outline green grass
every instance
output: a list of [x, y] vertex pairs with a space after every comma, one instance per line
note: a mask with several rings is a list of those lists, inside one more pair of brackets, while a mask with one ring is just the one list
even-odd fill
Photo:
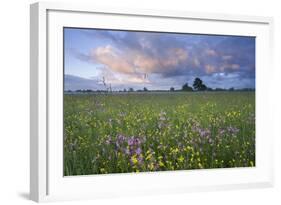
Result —
[[171, 93], [148, 93], [114, 94], [86, 94], [64, 95], [64, 175], [79, 175], [136, 172], [217, 168], [242, 167], [255, 166], [255, 92], [203, 92], [197, 93], [179, 92]]

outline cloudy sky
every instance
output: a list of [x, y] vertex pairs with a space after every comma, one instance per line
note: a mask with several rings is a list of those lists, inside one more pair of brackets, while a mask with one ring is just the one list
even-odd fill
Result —
[[142, 89], [145, 87], [150, 90], [157, 89], [168, 89], [171, 87], [178, 89], [186, 82], [191, 86], [195, 77], [200, 77], [208, 87], [215, 88], [255, 88], [255, 37], [183, 34], [147, 32], [121, 31], [88, 29], [64, 28], [64, 61], [65, 83], [65, 90], [90, 89], [94, 90], [101, 89], [111, 86], [113, 90], [127, 89], [131, 87], [135, 89]]

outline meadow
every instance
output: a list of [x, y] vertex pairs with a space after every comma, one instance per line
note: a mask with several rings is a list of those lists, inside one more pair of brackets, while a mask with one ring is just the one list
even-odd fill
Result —
[[74, 94], [64, 94], [64, 176], [118, 173], [198, 169], [244, 167], [250, 167], [255, 166], [255, 92], [162, 92], [157, 93], [149, 92], [131, 93]]

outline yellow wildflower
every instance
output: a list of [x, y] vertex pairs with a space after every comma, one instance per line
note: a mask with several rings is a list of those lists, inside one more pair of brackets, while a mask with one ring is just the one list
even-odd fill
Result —
[[134, 163], [132, 164], [137, 164], [138, 162], [137, 156], [135, 155], [134, 154], [131, 158], [131, 161]]
[[160, 167], [164, 167], [165, 166], [163, 162], [161, 161], [160, 160], [159, 165]]
[[181, 164], [184, 160], [184, 157], [181, 155], [178, 159], [178, 160]]

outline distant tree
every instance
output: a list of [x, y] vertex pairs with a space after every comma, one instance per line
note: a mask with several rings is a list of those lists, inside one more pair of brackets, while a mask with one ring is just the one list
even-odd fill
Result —
[[202, 84], [200, 90], [201, 91], [206, 91], [207, 90], [207, 86], [204, 84]]
[[134, 92], [134, 89], [133, 88], [129, 88], [129, 92]]
[[185, 83], [182, 87], [182, 91], [193, 91], [192, 87], [189, 86], [188, 83]]
[[123, 92], [127, 92], [128, 91], [124, 88]]
[[234, 87], [232, 87], [228, 89], [230, 90], [228, 91], [234, 91], [235, 90]]
[[215, 91], [225, 91], [225, 89], [221, 88], [216, 88]]
[[172, 87], [171, 86], [170, 91], [174, 92], [172, 91], [175, 91], [175, 89], [176, 88]]
[[209, 87], [207, 87], [207, 91], [213, 91], [213, 89]]
[[143, 91], [147, 92], [149, 90], [145, 87], [144, 86]]
[[207, 87], [204, 83], [203, 85], [203, 81], [199, 78], [195, 78], [193, 85], [194, 90], [200, 91], [204, 91], [207, 90]]
[[241, 89], [239, 90], [241, 91], [255, 91], [255, 88], [243, 88]]
[[193, 88], [196, 90], [200, 90], [201, 86], [202, 86], [203, 82], [200, 78], [195, 78], [193, 85]]

